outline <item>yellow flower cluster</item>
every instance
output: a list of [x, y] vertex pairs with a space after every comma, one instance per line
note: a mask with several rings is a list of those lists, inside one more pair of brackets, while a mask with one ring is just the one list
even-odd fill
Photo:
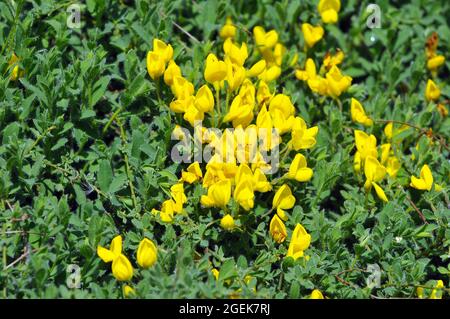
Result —
[[[323, 63], [318, 72], [313, 58], [307, 58], [305, 62], [304, 69], [297, 69], [295, 73], [296, 78], [307, 83], [312, 92], [325, 96], [329, 96], [333, 98], [337, 98], [350, 87], [352, 80], [350, 76], [342, 74], [338, 66], [344, 60], [344, 53], [338, 49], [334, 55], [327, 53], [323, 59]], [[308, 54], [308, 49], [310, 49], [323, 38], [325, 31], [321, 25], [314, 26], [308, 23], [302, 23], [301, 28], [305, 43], [305, 50]], [[341, 5], [339, 0], [321, 0], [318, 6], [318, 10], [324, 23], [335, 23], [338, 19], [338, 13]]]
[[352, 77], [343, 74], [337, 65], [342, 62], [343, 56], [342, 51], [338, 51], [333, 57], [329, 55], [325, 56], [324, 63], [318, 74], [314, 61], [310, 58], [307, 59], [304, 70], [296, 70], [295, 75], [299, 80], [306, 82], [311, 91], [318, 94], [335, 98], [339, 97], [344, 92], [349, 88], [352, 82]]
[[[442, 297], [444, 293], [443, 288], [445, 288], [444, 284], [442, 280], [437, 280], [435, 287], [432, 289], [428, 299], [442, 299]], [[422, 287], [417, 287], [416, 290], [417, 295], [419, 299], [424, 299], [425, 295], [424, 291], [426, 290]]]
[[[97, 248], [97, 255], [106, 263], [112, 262], [112, 267], [111, 267], [113, 276], [119, 281], [130, 281], [133, 276], [133, 266], [129, 260], [122, 252], [122, 236], [118, 235], [112, 241], [109, 249], [103, 247], [99, 245]], [[154, 265], [157, 260], [157, 247], [154, 242], [147, 238], [144, 238], [139, 244], [137, 252], [137, 262], [140, 267], [145, 269]], [[128, 286], [124, 286], [124, 295], [128, 295], [132, 290], [132, 288]]]
[[[437, 54], [438, 39], [438, 34], [434, 31], [428, 38], [426, 43], [425, 50], [427, 61], [427, 68], [431, 73], [433, 78], [437, 77], [438, 70], [445, 62], [445, 56]], [[444, 103], [438, 103], [438, 101], [441, 95], [441, 91], [439, 87], [432, 79], [428, 79], [425, 90], [425, 94], [426, 100], [430, 102], [432, 101], [437, 103], [437, 108], [442, 117], [446, 117], [448, 114], [448, 110]]]
[[356, 149], [357, 150], [354, 156], [354, 169], [358, 174], [363, 168], [366, 179], [364, 187], [367, 192], [369, 192], [373, 186], [378, 197], [383, 201], [387, 202], [388, 200], [383, 189], [379, 184], [387, 174], [394, 179], [401, 166], [399, 159], [395, 156], [391, 144], [387, 143], [380, 145], [379, 150], [377, 148], [377, 138], [372, 134], [369, 135], [360, 130], [355, 130], [354, 133]]
[[[282, 152], [298, 151], [311, 148], [316, 144], [317, 126], [309, 128], [304, 120], [296, 114], [296, 108], [287, 94], [274, 92], [272, 83], [282, 74], [283, 59], [287, 50], [278, 40], [278, 35], [275, 29], [267, 32], [260, 25], [253, 29], [255, 48], [262, 59], [245, 68], [249, 55], [248, 43], [236, 43], [237, 28], [228, 17], [226, 23], [219, 32], [223, 42], [223, 60], [211, 52], [206, 58], [204, 72], [205, 84], [196, 91], [193, 83], [184, 77], [180, 69], [172, 59], [173, 51], [171, 46], [157, 39], [153, 40], [153, 50], [147, 55], [147, 68], [151, 78], [157, 81], [164, 75], [164, 82], [171, 88], [174, 98], [169, 107], [171, 111], [183, 114], [183, 119], [191, 125], [200, 136], [201, 142], [213, 149], [213, 155], [207, 162], [203, 172], [198, 162], [191, 163], [186, 170], [182, 171], [180, 181], [169, 189], [171, 198], [164, 201], [160, 210], [152, 209], [153, 215], [158, 216], [162, 222], [173, 222], [175, 214], [183, 214], [183, 206], [187, 200], [183, 184], [201, 182], [206, 191], [200, 198], [201, 206], [208, 208], [217, 208], [223, 210], [224, 214], [220, 221], [220, 226], [225, 230], [231, 231], [239, 224], [234, 220], [239, 216], [229, 211], [229, 204], [231, 200], [246, 212], [254, 209], [256, 193], [270, 192], [278, 180], [285, 179], [306, 182], [312, 178], [313, 170], [307, 166], [306, 156], [298, 152], [289, 166], [289, 170], [279, 179], [269, 181], [267, 173], [273, 166], [263, 155], [286, 143]], [[286, 229], [283, 222], [289, 218], [284, 211], [293, 208], [295, 199], [288, 185], [283, 184], [274, 195], [272, 210], [277, 209], [270, 224], [270, 232], [276, 242], [281, 243], [286, 237]], [[309, 246], [310, 238], [305, 229], [298, 225], [293, 233], [288, 255], [297, 258], [303, 256], [303, 251]], [[197, 121], [204, 121], [209, 114], [209, 123], [219, 129], [222, 134], [195, 126]], [[181, 140], [187, 138], [178, 124], [172, 134]], [[260, 142], [259, 149], [251, 151], [256, 141]], [[231, 123], [233, 131], [222, 127]], [[295, 64], [296, 56], [289, 64]], [[226, 99], [221, 99], [221, 94], [226, 95]], [[283, 138], [286, 134], [291, 137]]]

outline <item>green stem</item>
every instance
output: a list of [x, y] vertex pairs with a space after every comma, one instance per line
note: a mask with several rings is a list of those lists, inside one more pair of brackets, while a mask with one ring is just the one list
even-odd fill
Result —
[[[133, 205], [136, 212], [138, 212], [137, 201], [134, 188], [132, 181], [132, 171], [129, 162], [128, 156], [125, 150], [125, 149], [122, 150], [122, 151], [124, 158], [128, 182], [130, 189]], [[124, 129], [122, 124], [118, 118], [117, 117], [116, 122], [120, 129], [120, 135], [122, 142], [123, 149], [124, 148], [126, 144], [126, 137]]]

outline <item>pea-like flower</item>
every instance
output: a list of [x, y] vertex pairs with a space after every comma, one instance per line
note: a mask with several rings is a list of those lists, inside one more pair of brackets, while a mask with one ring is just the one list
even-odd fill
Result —
[[307, 167], [307, 163], [306, 159], [302, 154], [298, 153], [294, 158], [294, 159], [290, 165], [288, 173], [287, 172], [286, 177], [290, 179], [294, 179], [300, 182], [304, 182], [309, 181], [312, 177], [313, 173], [312, 169]]
[[365, 159], [364, 169], [366, 180], [364, 187], [368, 193], [373, 185], [375, 190], [378, 197], [385, 202], [389, 201], [388, 200], [383, 190], [377, 183], [383, 179], [386, 174], [386, 168], [382, 165], [379, 162], [375, 157], [369, 156]]
[[191, 184], [199, 180], [203, 177], [201, 169], [199, 164], [197, 161], [189, 165], [186, 171], [183, 170], [181, 180]]
[[300, 117], [295, 117], [292, 124], [292, 128], [290, 146], [296, 151], [303, 149], [308, 149], [313, 147], [316, 143], [316, 138], [318, 131], [318, 126], [307, 128], [305, 121]]
[[124, 297], [127, 298], [135, 296], [136, 294], [135, 290], [130, 286], [128, 285], [124, 285], [122, 290], [123, 292]]
[[212, 84], [219, 82], [223, 80], [224, 80], [227, 75], [227, 66], [224, 61], [222, 61], [218, 60], [214, 53], [210, 53], [207, 57], [206, 61], [206, 65], [204, 73], [204, 77], [206, 81]]
[[146, 63], [147, 67], [147, 70], [150, 76], [154, 81], [164, 74], [165, 68], [165, 64], [164, 60], [161, 56], [156, 53], [152, 51], [149, 51], [147, 55]]
[[333, 96], [338, 97], [349, 88], [352, 82], [352, 78], [350, 76], [344, 75], [343, 75], [339, 69], [335, 64], [326, 75], [326, 77], [328, 85], [328, 89], [329, 95]]
[[235, 223], [233, 218], [230, 214], [226, 214], [220, 221], [220, 226], [224, 229], [229, 231], [235, 228]]
[[341, 5], [340, 0], [320, 0], [318, 6], [318, 10], [324, 23], [336, 23], [338, 20], [338, 13], [340, 9]]
[[275, 242], [280, 243], [284, 242], [287, 236], [287, 233], [286, 228], [283, 222], [278, 215], [279, 214], [274, 214], [274, 215], [271, 220], [269, 228], [270, 233]]
[[325, 299], [321, 291], [317, 289], [314, 289], [311, 294], [310, 297], [310, 299]]
[[445, 57], [442, 55], [437, 55], [427, 60], [427, 68], [431, 71], [435, 71], [441, 66], [445, 63]]
[[324, 34], [324, 30], [321, 25], [315, 26], [314, 26], [308, 23], [303, 23], [301, 27], [305, 42], [309, 48], [313, 47], [317, 42], [321, 40]]
[[425, 95], [427, 101], [435, 101], [439, 99], [441, 92], [439, 88], [436, 84], [435, 82], [430, 79], [427, 81]]
[[168, 63], [173, 57], [173, 49], [171, 45], [164, 42], [158, 39], [154, 39], [153, 42], [153, 52], [158, 55], [163, 59], [164, 63]]
[[109, 250], [99, 245], [97, 248], [97, 254], [105, 263], [112, 262], [112, 272], [114, 277], [119, 281], [127, 281], [131, 279], [133, 275], [133, 268], [130, 262], [126, 256], [122, 254], [122, 238], [120, 235], [115, 237], [112, 241]]
[[292, 234], [291, 239], [288, 250], [287, 256], [292, 257], [295, 261], [299, 258], [304, 256], [304, 251], [309, 247], [311, 240], [311, 235], [307, 233], [306, 229], [300, 224], [297, 224]]
[[236, 27], [235, 27], [231, 18], [232, 17], [227, 17], [225, 25], [222, 27], [219, 33], [220, 37], [223, 39], [233, 38], [235, 36], [236, 32]]
[[157, 248], [153, 241], [147, 238], [144, 238], [140, 243], [138, 247], [137, 254], [137, 262], [141, 268], [148, 268], [152, 266], [156, 263], [157, 259]]
[[361, 103], [357, 100], [353, 98], [351, 100], [351, 113], [352, 121], [358, 123], [360, 123], [366, 126], [372, 126], [373, 124], [373, 120], [369, 117], [367, 116], [363, 107]]
[[254, 27], [253, 32], [256, 44], [261, 51], [263, 51], [271, 48], [275, 46], [278, 41], [278, 33], [274, 30], [272, 30], [268, 32], [265, 31], [263, 27], [259, 26], [255, 26], [257, 27]]
[[195, 106], [199, 111], [204, 112], [210, 112], [213, 110], [214, 106], [214, 97], [211, 90], [208, 86], [209, 85], [203, 85], [197, 92], [196, 96], [195, 97]]
[[176, 64], [174, 60], [171, 60], [168, 65], [167, 68], [164, 73], [164, 81], [166, 85], [171, 86], [174, 84], [174, 79], [177, 77], [182, 77], [181, 71], [180, 67]]
[[296, 199], [295, 198], [292, 194], [292, 192], [290, 188], [287, 184], [283, 184], [277, 191], [274, 196], [272, 204], [272, 208], [277, 210], [277, 215], [279, 215], [285, 220], [286, 220], [284, 210], [291, 209], [295, 204]]
[[243, 66], [245, 62], [248, 57], [248, 51], [246, 43], [244, 41], [241, 45], [241, 47], [239, 47], [235, 44], [233, 42], [231, 38], [228, 38], [224, 43], [223, 47], [225, 54], [225, 58], [229, 58], [230, 59], [232, 63], [236, 64], [239, 66]]
[[262, 59], [254, 64], [248, 71], [247, 69], [247, 74], [246, 72], [247, 77], [255, 77], [261, 74], [266, 68], [266, 61]]
[[121, 253], [118, 257], [113, 260], [112, 265], [112, 272], [114, 277], [119, 281], [130, 281], [133, 275], [133, 268], [130, 262], [126, 256], [122, 254]]
[[201, 195], [201, 205], [208, 207], [215, 207], [224, 208], [228, 203], [230, 199], [231, 195], [231, 183], [229, 179], [225, 179], [227, 180], [222, 180], [214, 184], [209, 187], [207, 195]]
[[250, 180], [242, 180], [236, 186], [234, 192], [233, 197], [238, 204], [247, 211], [248, 211], [254, 207], [254, 197], [255, 197], [253, 189], [252, 181]]
[[433, 178], [432, 173], [428, 165], [426, 163], [421, 169], [420, 174], [420, 178], [414, 177], [416, 176], [411, 176], [411, 181], [410, 186], [416, 189], [421, 190], [426, 190], [430, 191], [432, 187], [433, 183]]
[[371, 156], [377, 158], [378, 154], [376, 146], [377, 146], [377, 141], [375, 136], [371, 134], [370, 136], [368, 135], [364, 132], [359, 130], [355, 130], [354, 132], [356, 148], [362, 161], [363, 161], [367, 158], [365, 157]]

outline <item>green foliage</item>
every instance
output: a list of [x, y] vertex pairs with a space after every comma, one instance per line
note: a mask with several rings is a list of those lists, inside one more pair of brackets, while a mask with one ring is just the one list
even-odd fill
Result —
[[[185, 206], [186, 216], [177, 215], [173, 224], [164, 224], [150, 213], [153, 208], [158, 209], [185, 166], [172, 162], [170, 135], [177, 117], [166, 108], [172, 96], [169, 88], [162, 88], [162, 99], [158, 98], [156, 85], [147, 74], [145, 57], [156, 37], [172, 44], [175, 58], [184, 75], [198, 88], [203, 80], [204, 61], [208, 53], [222, 51], [217, 35], [227, 16], [232, 16], [239, 30], [239, 41], [253, 41], [251, 30], [257, 25], [276, 29], [291, 55], [299, 52], [299, 65], [303, 66], [306, 57], [300, 26], [301, 22], [320, 23], [316, 1], [243, 1], [210, 0], [206, 1], [81, 0], [81, 29], [67, 28], [68, 6], [77, 1], [7, 1], [0, 2], [0, 142], [0, 297], [5, 298], [122, 298], [122, 285], [112, 277], [110, 267], [97, 257], [97, 245], [108, 246], [114, 236], [121, 234], [124, 239], [124, 251], [136, 268], [132, 284], [139, 298], [227, 298], [231, 296], [266, 298], [305, 298], [316, 288], [329, 298], [416, 297], [416, 286], [434, 287], [439, 278], [449, 287], [450, 264], [450, 203], [448, 195], [450, 171], [449, 153], [450, 117], [441, 117], [434, 103], [427, 103], [424, 95], [426, 82], [429, 77], [424, 50], [426, 39], [434, 30], [439, 34], [439, 51], [445, 55], [450, 51], [449, 5], [447, 1], [412, 1], [401, 5], [379, 0], [382, 16], [382, 28], [373, 30], [366, 27], [368, 1], [343, 1], [338, 24], [325, 26], [326, 37], [311, 50], [320, 58], [331, 49], [340, 48], [346, 53], [342, 69], [353, 78], [353, 85], [338, 102], [317, 97], [289, 71], [284, 72], [276, 83], [276, 90], [290, 95], [299, 115], [309, 124], [320, 126], [316, 146], [308, 151], [308, 166], [314, 169], [313, 179], [307, 183], [288, 182], [297, 200], [287, 222], [288, 240], [280, 246], [268, 234], [272, 196], [257, 196], [254, 209], [238, 221], [238, 229], [227, 233], [218, 226], [221, 213], [200, 207], [200, 196], [205, 193], [200, 185], [185, 185], [189, 198]], [[431, 128], [440, 139], [431, 144], [422, 132], [411, 128], [395, 138], [403, 139], [400, 159], [402, 166], [395, 180], [390, 180], [384, 191], [390, 200], [385, 204], [364, 192], [362, 177], [353, 171], [354, 139], [353, 130], [363, 127], [351, 122], [349, 109], [351, 96], [364, 101], [365, 111], [375, 119], [405, 122], [424, 129]], [[311, 245], [305, 253], [310, 260], [285, 258], [290, 237], [296, 223], [301, 223], [312, 236]], [[135, 258], [138, 244], [145, 236], [158, 244], [158, 263], [148, 270], [137, 269]], [[435, 181], [443, 187], [442, 191], [421, 192], [408, 187], [410, 175], [418, 176], [421, 166], [427, 163], [431, 167]], [[442, 100], [450, 99], [450, 56], [438, 73]], [[381, 269], [381, 286], [370, 288], [365, 284], [370, 274], [366, 267], [376, 263]], [[11, 80], [8, 62], [13, 52], [18, 56], [23, 76], [17, 81]], [[69, 264], [80, 266], [80, 288], [70, 288]], [[383, 136], [384, 122], [367, 130], [379, 138]], [[210, 270], [214, 267], [221, 270], [217, 282]]]

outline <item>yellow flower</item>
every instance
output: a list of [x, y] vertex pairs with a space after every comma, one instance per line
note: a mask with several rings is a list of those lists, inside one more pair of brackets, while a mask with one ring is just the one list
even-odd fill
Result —
[[182, 175], [181, 180], [191, 184], [201, 179], [203, 176], [199, 163], [196, 161], [188, 166], [187, 171], [182, 170]]
[[152, 209], [151, 214], [155, 215], [159, 214], [159, 218], [160, 216], [162, 222], [169, 223], [173, 221], [174, 208], [175, 202], [171, 199], [163, 202], [161, 206], [161, 211], [155, 210], [157, 209]]
[[265, 60], [261, 60], [256, 63], [248, 70], [247, 71], [246, 75], [248, 76], [246, 77], [255, 77], [259, 75], [265, 70], [266, 66], [266, 62]]
[[193, 103], [191, 104], [189, 104], [184, 115], [183, 114], [183, 119], [189, 122], [192, 127], [194, 127], [196, 121], [203, 121], [204, 117], [204, 112], [201, 111], [197, 109]]
[[185, 194], [184, 193], [184, 187], [182, 182], [180, 183], [175, 184], [170, 188], [170, 192], [174, 202], [173, 208], [174, 212], [179, 213], [181, 213], [183, 208], [183, 204], [187, 202], [187, 198]]
[[240, 125], [245, 128], [249, 125], [252, 120], [254, 115], [253, 112], [253, 105], [248, 104], [244, 104], [240, 95], [237, 95], [233, 100], [231, 104], [230, 109], [223, 119], [223, 122], [227, 122], [232, 121], [233, 127], [237, 127]]
[[154, 39], [153, 42], [153, 52], [161, 57], [164, 62], [165, 63], [169, 62], [172, 59], [173, 55], [173, 49], [171, 45], [167, 44], [162, 41], [158, 39]]
[[235, 225], [235, 223], [233, 217], [229, 214], [227, 214], [221, 219], [220, 224], [221, 227], [226, 230], [230, 230], [234, 229]]
[[309, 181], [312, 177], [313, 173], [312, 169], [307, 167], [307, 163], [306, 159], [302, 154], [298, 153], [294, 158], [294, 159], [290, 165], [288, 173], [286, 174], [287, 178], [292, 179], [294, 179], [300, 182], [304, 182]]
[[182, 77], [181, 70], [179, 66], [174, 62], [176, 61], [171, 60], [169, 63], [167, 68], [164, 73], [164, 81], [166, 85], [171, 86], [174, 84], [174, 79], [177, 77]]
[[194, 92], [194, 85], [189, 81], [183, 77], [181, 76], [175, 76], [173, 80], [173, 85], [172, 83], [171, 89], [173, 93], [178, 100], [186, 100], [193, 96]]
[[438, 99], [439, 99], [441, 93], [439, 88], [430, 78], [427, 82], [425, 94], [427, 100], [430, 101], [434, 101]]
[[234, 63], [228, 58], [227, 59], [226, 57], [225, 62], [227, 69], [226, 82], [227, 80], [229, 92], [230, 91], [234, 91], [239, 88], [245, 79], [246, 77], [246, 72], [244, 67]]
[[420, 174], [420, 178], [416, 178], [415, 176], [411, 176], [411, 181], [410, 186], [416, 189], [421, 190], [426, 190], [430, 191], [432, 187], [433, 182], [433, 178], [432, 173], [428, 165], [425, 164], [421, 169]]
[[164, 74], [165, 69], [165, 65], [164, 61], [162, 57], [156, 53], [150, 50], [147, 54], [146, 64], [147, 66], [147, 70], [150, 76], [154, 81]]
[[220, 37], [223, 39], [232, 38], [235, 36], [236, 32], [236, 28], [233, 23], [231, 17], [227, 17], [225, 25], [222, 27], [219, 33]]
[[254, 27], [253, 32], [256, 44], [261, 51], [274, 47], [275, 45], [278, 41], [278, 35], [276, 31], [272, 30], [266, 33], [263, 27], [259, 26], [255, 26], [257, 27]]
[[272, 204], [273, 209], [277, 208], [277, 214], [281, 216], [281, 217], [285, 217], [284, 210], [287, 209], [291, 209], [295, 204], [296, 199], [295, 198], [292, 194], [291, 190], [287, 184], [283, 184], [277, 191], [274, 196]]
[[300, 224], [296, 224], [296, 226], [292, 234], [291, 239], [288, 250], [287, 257], [291, 257], [295, 260], [296, 260], [304, 255], [304, 251], [309, 247], [311, 240], [311, 235], [307, 233], [307, 232], [304, 227]]
[[325, 299], [321, 291], [317, 289], [314, 289], [311, 294], [310, 297], [310, 299]]
[[314, 61], [310, 58], [306, 59], [305, 70], [296, 70], [295, 75], [299, 80], [306, 81], [310, 79], [315, 79], [317, 73], [316, 71], [316, 67]]
[[216, 56], [212, 53], [211, 53], [207, 56], [206, 63], [206, 67], [204, 73], [205, 80], [210, 83], [216, 83], [221, 81], [224, 80], [227, 75], [227, 66], [224, 61], [219, 61]]
[[336, 65], [333, 65], [326, 75], [326, 78], [328, 82], [328, 89], [331, 96], [335, 96], [338, 97], [350, 87], [352, 80], [353, 79], [349, 76], [342, 75], [342, 74], [339, 69]]
[[156, 263], [157, 259], [157, 248], [153, 241], [147, 238], [144, 238], [140, 243], [138, 247], [137, 254], [137, 263], [143, 268], [148, 268], [152, 266]]
[[13, 53], [9, 61], [8, 62], [8, 69], [13, 68], [12, 73], [11, 71], [10, 79], [13, 81], [17, 80], [21, 75], [20, 73], [19, 64], [18, 66], [19, 59], [15, 53]]
[[271, 184], [267, 180], [267, 178], [260, 168], [255, 168], [254, 177], [253, 175], [254, 186], [254, 190], [260, 192], [266, 192], [271, 190], [272, 188]]
[[294, 150], [307, 149], [312, 148], [316, 143], [316, 136], [318, 132], [318, 127], [316, 126], [312, 127], [308, 129], [304, 120], [300, 117], [295, 117], [292, 124], [292, 130], [291, 135], [292, 135], [290, 143]]
[[214, 267], [211, 271], [216, 281], [217, 280], [219, 279], [219, 274], [220, 274], [219, 270], [218, 270], [215, 268]]
[[364, 170], [366, 178], [365, 187], [366, 191], [370, 191], [371, 187], [373, 186], [375, 190], [378, 197], [385, 202], [389, 201], [388, 200], [383, 190], [377, 183], [383, 179], [386, 174], [386, 168], [379, 163], [377, 159], [371, 156], [368, 156], [365, 161]]
[[252, 180], [243, 180], [238, 183], [234, 191], [233, 197], [238, 204], [247, 211], [248, 211], [254, 207], [254, 195], [252, 183]]
[[208, 86], [209, 85], [203, 85], [198, 91], [195, 98], [195, 106], [199, 111], [204, 112], [209, 112], [213, 110], [214, 106], [214, 98], [212, 92]]
[[276, 213], [272, 218], [270, 224], [269, 230], [272, 237], [275, 241], [276, 242], [280, 244], [281, 243], [286, 239], [287, 235], [286, 227], [285, 226], [283, 222]]
[[257, 101], [259, 105], [265, 104], [269, 104], [273, 96], [273, 95], [270, 91], [270, 89], [266, 82], [264, 81], [260, 81], [259, 84], [256, 96]]
[[286, 115], [282, 110], [278, 109], [274, 109], [270, 112], [271, 120], [272, 118], [273, 127], [277, 129], [277, 134], [282, 135], [292, 130], [293, 127], [295, 123], [295, 119], [294, 116], [292, 116], [286, 117]]
[[434, 71], [442, 65], [443, 65], [445, 61], [445, 57], [442, 55], [437, 55], [427, 60], [427, 67], [430, 71]]
[[122, 254], [121, 253], [118, 257], [113, 260], [112, 265], [112, 272], [114, 277], [119, 281], [128, 281], [132, 278], [133, 274], [133, 268], [130, 262], [126, 256]]
[[[274, 48], [273, 52], [274, 60], [275, 58], [275, 63], [277, 66], [281, 66], [282, 64], [283, 57], [287, 50], [285, 46], [283, 44], [279, 43], [277, 43]], [[294, 64], [297, 62], [294, 60], [290, 62]]]
[[318, 5], [318, 10], [324, 23], [336, 23], [338, 19], [338, 14], [341, 5], [340, 0], [320, 0], [319, 4]]
[[124, 285], [123, 288], [123, 294], [125, 298], [131, 297], [135, 295], [136, 295], [135, 291], [132, 287], [128, 285]]
[[376, 158], [378, 155], [376, 147], [377, 141], [375, 136], [371, 134], [370, 136], [368, 135], [364, 132], [359, 130], [355, 130], [354, 132], [355, 140], [356, 147], [360, 155], [362, 161], [364, 161], [368, 155]]
[[330, 95], [329, 82], [327, 79], [321, 76], [316, 76], [313, 78], [308, 78], [307, 83], [310, 89], [314, 92], [323, 95]]
[[352, 121], [355, 122], [360, 123], [366, 126], [372, 126], [373, 122], [371, 118], [367, 116], [363, 107], [359, 101], [353, 98], [351, 100], [351, 113]]
[[332, 67], [332, 66], [341, 64], [343, 61], [345, 56], [343, 51], [339, 49], [337, 49], [337, 52], [333, 55], [331, 55], [328, 51], [326, 54], [323, 60], [323, 64], [327, 71], [328, 70]]
[[268, 109], [270, 114], [271, 113], [277, 109], [281, 111], [284, 116], [285, 120], [291, 116], [295, 114], [295, 108], [291, 101], [290, 97], [284, 94], [276, 94], [272, 99], [270, 103]]
[[276, 65], [273, 65], [268, 68], [266, 66], [266, 68], [263, 72], [259, 74], [258, 78], [262, 81], [266, 82], [270, 82], [276, 80], [281, 74], [281, 69], [280, 67]]
[[308, 23], [303, 23], [301, 27], [304, 38], [306, 43], [308, 47], [312, 47], [320, 40], [321, 40], [324, 34], [324, 29], [320, 25], [318, 26], [314, 26]]
[[[394, 127], [393, 122], [390, 122], [385, 126], [384, 131], [384, 132], [388, 140], [396, 139], [395, 138], [395, 137], [404, 131], [410, 129], [410, 126], [406, 125], [402, 125], [400, 128], [396, 129], [394, 129]], [[400, 140], [395, 141], [398, 142], [400, 142]]]
[[119, 256], [122, 252], [122, 237], [119, 235], [112, 240], [110, 245], [110, 249], [107, 249], [99, 245], [97, 248], [97, 254], [105, 263], [111, 262]]
[[209, 187], [207, 195], [201, 195], [201, 205], [208, 207], [215, 207], [224, 208], [230, 200], [231, 194], [231, 183], [229, 179], [225, 179], [227, 180], [222, 180], [214, 184]]
[[248, 57], [248, 52], [246, 42], [242, 43], [240, 48], [236, 45], [233, 42], [231, 38], [228, 38], [224, 43], [223, 47], [225, 54], [226, 58], [230, 58], [231, 62], [240, 66], [243, 66], [245, 62]]

